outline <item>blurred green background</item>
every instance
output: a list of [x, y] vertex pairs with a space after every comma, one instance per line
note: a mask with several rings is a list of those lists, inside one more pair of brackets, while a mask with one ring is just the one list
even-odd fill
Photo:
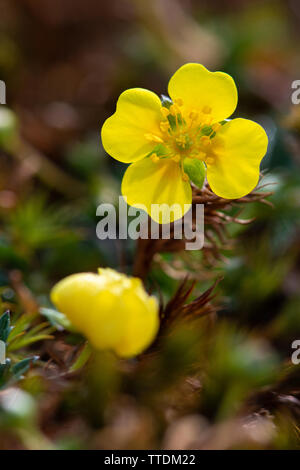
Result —
[[[161, 448], [199, 448], [299, 448], [300, 365], [291, 367], [292, 342], [300, 337], [300, 251], [299, 246], [300, 166], [300, 106], [291, 103], [291, 83], [300, 78], [300, 3], [296, 0], [112, 0], [108, 1], [94, 0], [0, 0], [0, 79], [5, 81], [7, 89], [7, 107], [0, 105], [0, 285], [3, 308], [9, 307], [15, 315], [34, 312], [41, 306], [50, 308], [49, 291], [56, 281], [71, 273], [96, 270], [98, 266], [108, 266], [131, 274], [135, 256], [135, 241], [101, 240], [96, 238], [96, 207], [103, 202], [117, 203], [125, 166], [106, 155], [101, 146], [100, 129], [105, 119], [114, 112], [117, 97], [125, 88], [142, 87], [165, 94], [169, 76], [185, 62], [198, 62], [213, 70], [222, 70], [232, 75], [238, 87], [239, 103], [235, 115], [255, 120], [266, 129], [270, 143], [268, 153], [263, 162], [264, 182], [274, 194], [268, 199], [275, 207], [256, 203], [247, 205], [241, 217], [256, 219], [250, 226], [230, 225], [229, 230], [233, 243], [231, 249], [219, 248], [227, 259], [212, 266], [204, 266], [201, 252], [157, 255], [145, 284], [153, 291], [161, 293], [166, 303], [188, 272], [198, 281], [194, 295], [204, 291], [218, 277], [223, 277], [217, 288], [218, 320], [216, 325], [174, 330], [171, 336], [163, 339], [160, 354], [139, 364], [123, 365], [121, 371], [113, 358], [99, 355], [84, 377], [76, 378], [80, 393], [76, 394], [72, 384], [58, 374], [72, 356], [76, 339], [57, 332], [56, 341], [34, 344], [29, 352], [52, 364], [48, 371], [32, 369], [22, 385], [24, 408], [31, 415], [13, 420], [3, 404], [0, 448], [41, 447], [50, 445], [35, 429], [40, 429], [61, 448]], [[253, 402], [243, 402], [257, 390], [261, 393]], [[33, 439], [28, 439], [28, 425]]]

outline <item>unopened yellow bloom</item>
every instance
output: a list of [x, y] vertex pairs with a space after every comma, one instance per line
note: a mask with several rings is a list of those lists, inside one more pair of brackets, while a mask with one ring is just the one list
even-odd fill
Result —
[[[168, 92], [172, 102], [163, 104], [156, 94], [144, 89], [137, 88], [127, 90], [120, 95], [115, 114], [106, 120], [102, 128], [102, 142], [106, 152], [119, 161], [131, 164], [126, 171], [122, 183], [122, 194], [126, 197], [129, 204], [138, 207], [143, 204], [151, 216], [151, 204], [179, 204], [187, 210], [192, 200], [192, 194], [190, 182], [184, 170], [184, 162], [187, 157], [203, 162], [211, 189], [219, 196], [230, 199], [239, 198], [249, 193], [258, 183], [260, 163], [267, 150], [268, 140], [264, 129], [253, 121], [240, 118], [226, 121], [235, 110], [237, 103], [237, 90], [233, 79], [227, 74], [220, 72], [210, 72], [201, 64], [191, 63], [180, 67], [169, 81]], [[161, 223], [169, 222], [162, 217]]]
[[153, 340], [157, 332], [159, 324], [158, 311], [158, 305], [156, 299], [146, 293], [139, 278], [131, 278], [107, 268], [99, 270], [98, 274], [90, 273], [82, 273], [71, 275], [57, 283], [52, 290], [51, 298], [55, 306], [66, 315], [76, 329], [84, 335], [96, 349], [111, 349], [121, 357], [132, 357], [142, 352]]

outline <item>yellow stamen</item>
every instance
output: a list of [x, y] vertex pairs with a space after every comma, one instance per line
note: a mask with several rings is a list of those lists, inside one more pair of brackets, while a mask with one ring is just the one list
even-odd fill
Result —
[[170, 113], [169, 109], [165, 107], [162, 107], [161, 109], [161, 113], [162, 113], [164, 117], [167, 117]]
[[216, 132], [220, 129], [221, 125], [220, 123], [216, 123], [212, 125], [213, 132], [214, 131]]
[[185, 145], [186, 139], [185, 141], [185, 137], [184, 135], [180, 135], [178, 138], [177, 136], [175, 140], [178, 145]]
[[170, 128], [169, 123], [168, 121], [164, 121], [160, 123], [160, 128], [162, 132], [167, 132], [169, 129]]
[[153, 153], [150, 158], [151, 158], [151, 159], [153, 163], [157, 163], [159, 160], [159, 156], [158, 158], [157, 154]]
[[206, 155], [206, 153], [202, 151], [200, 151], [196, 154], [198, 155], [195, 155], [195, 158], [200, 160], [203, 161], [205, 159]]
[[180, 98], [174, 100], [175, 104], [177, 104], [180, 108], [183, 104], [183, 100]]
[[[220, 123], [211, 124], [213, 117], [211, 116], [212, 108], [206, 105], [199, 109], [191, 108], [187, 115], [183, 117], [180, 107], [184, 105], [182, 99], [175, 99], [173, 103], [169, 108], [162, 106], [161, 111], [164, 117], [159, 124], [162, 133], [161, 137], [154, 134], [145, 134], [145, 137], [152, 142], [163, 143], [166, 149], [166, 154], [159, 157], [154, 153], [151, 157], [153, 162], [159, 161], [161, 157], [166, 157], [175, 162], [180, 164], [183, 181], [189, 180], [189, 176], [185, 174], [181, 152], [184, 152], [184, 157], [189, 158], [194, 158], [198, 160], [203, 161], [208, 165], [214, 164], [214, 155], [211, 149], [212, 143], [215, 150], [215, 145], [219, 145], [220, 138], [216, 136], [212, 139], [207, 135], [201, 135], [203, 129], [207, 126], [211, 126], [213, 132], [217, 133], [221, 126]], [[174, 116], [172, 126], [171, 127], [169, 120], [170, 115]]]
[[171, 105], [169, 111], [170, 109], [171, 114], [175, 116], [178, 114], [180, 114], [180, 110], [178, 106], [176, 104], [172, 104], [174, 105]]
[[207, 146], [211, 144], [211, 140], [209, 136], [202, 136], [200, 139], [201, 144], [205, 146]]
[[211, 156], [207, 158], [206, 157], [205, 163], [209, 165], [214, 164], [215, 159], [213, 159], [215, 158]]
[[145, 135], [144, 133], [144, 137], [148, 140], [152, 142], [163, 143], [163, 139], [160, 138], [160, 137], [153, 134], [146, 133]]
[[197, 111], [193, 110], [194, 111], [191, 111], [189, 115], [190, 119], [194, 119], [193, 120], [197, 118], [198, 118], [199, 115]]

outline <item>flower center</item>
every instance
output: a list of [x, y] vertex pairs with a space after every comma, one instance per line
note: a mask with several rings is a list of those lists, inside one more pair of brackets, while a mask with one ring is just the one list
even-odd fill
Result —
[[146, 138], [156, 144], [153, 151], [150, 156], [153, 162], [157, 162], [161, 159], [169, 158], [181, 165], [183, 179], [187, 180], [188, 178], [183, 169], [183, 160], [186, 158], [195, 158], [205, 162], [206, 166], [213, 164], [215, 159], [215, 155], [214, 150], [215, 146], [221, 144], [220, 139], [215, 138], [221, 124], [217, 123], [212, 124], [211, 107], [205, 106], [201, 111], [193, 110], [188, 113], [184, 112], [184, 104], [182, 100], [178, 99], [168, 107], [162, 106], [161, 110], [162, 114], [162, 119], [160, 123], [161, 136], [157, 136], [152, 134], [145, 134]]

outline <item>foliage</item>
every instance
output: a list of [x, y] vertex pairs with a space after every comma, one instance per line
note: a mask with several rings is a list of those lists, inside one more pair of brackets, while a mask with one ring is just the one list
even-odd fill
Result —
[[47, 323], [42, 323], [28, 330], [28, 327], [32, 325], [33, 316], [23, 315], [16, 322], [12, 327], [10, 312], [6, 311], [0, 318], [0, 340], [6, 344], [6, 351], [9, 357], [5, 357], [5, 363], [0, 365], [0, 390], [11, 386], [16, 382], [23, 378], [25, 373], [29, 370], [31, 364], [37, 361], [40, 357], [36, 356], [23, 358], [17, 351], [35, 342], [51, 338], [49, 334], [51, 329], [47, 327]]

